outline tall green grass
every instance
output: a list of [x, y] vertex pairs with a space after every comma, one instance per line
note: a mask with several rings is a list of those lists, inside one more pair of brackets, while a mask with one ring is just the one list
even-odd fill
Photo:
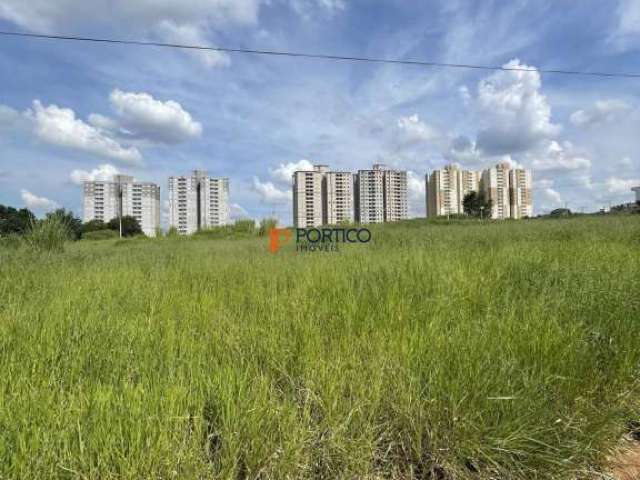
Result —
[[371, 244], [342, 247], [340, 253], [296, 253], [292, 244], [272, 256], [265, 237], [224, 240], [169, 238], [144, 242], [81, 242], [70, 244], [62, 255], [46, 257], [0, 250], [0, 478], [82, 478], [437, 479], [573, 479], [598, 466], [623, 433], [625, 422], [640, 415], [640, 222], [632, 217], [548, 221], [430, 225], [418, 222], [374, 228]]

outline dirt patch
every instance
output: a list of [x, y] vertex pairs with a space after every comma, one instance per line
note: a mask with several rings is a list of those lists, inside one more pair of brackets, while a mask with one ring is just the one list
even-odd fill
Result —
[[611, 458], [610, 463], [611, 467], [608, 473], [612, 479], [619, 480], [640, 480], [640, 442], [629, 440], [625, 440], [620, 447]]

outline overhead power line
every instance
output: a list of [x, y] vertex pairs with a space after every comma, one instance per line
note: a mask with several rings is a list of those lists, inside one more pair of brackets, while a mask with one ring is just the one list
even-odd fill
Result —
[[368, 57], [333, 55], [286, 51], [280, 51], [253, 49], [181, 44], [108, 38], [85, 37], [64, 35], [51, 35], [21, 32], [0, 31], [0, 35], [8, 37], [16, 37], [49, 40], [87, 42], [136, 46], [146, 46], [166, 48], [246, 54], [313, 59], [319, 60], [342, 61], [420, 66], [429, 67], [503, 71], [536, 72], [546, 74], [575, 75], [582, 76], [620, 78], [631, 78], [636, 79], [640, 78], [640, 73], [609, 72], [599, 71], [583, 71], [563, 69], [545, 69], [468, 64], [435, 62], [415, 60], [408, 60]]

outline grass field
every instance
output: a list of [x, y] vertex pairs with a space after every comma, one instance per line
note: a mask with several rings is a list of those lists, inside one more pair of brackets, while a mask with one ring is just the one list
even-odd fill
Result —
[[640, 217], [610, 217], [493, 224], [430, 225], [419, 221], [374, 229], [372, 244], [351, 246], [338, 253], [296, 254], [291, 246], [272, 256], [265, 238], [223, 240], [187, 239], [84, 241], [67, 244], [63, 254], [46, 255], [15, 248], [0, 248], [0, 479], [88, 478], [353, 479], [571, 479], [597, 468], [625, 431], [625, 422], [640, 418]]

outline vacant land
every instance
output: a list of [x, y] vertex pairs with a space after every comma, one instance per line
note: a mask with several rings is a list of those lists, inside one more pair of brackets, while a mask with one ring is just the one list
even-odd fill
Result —
[[533, 479], [578, 478], [598, 468], [625, 432], [625, 424], [640, 417], [640, 217], [605, 218], [490, 224], [431, 225], [419, 222], [376, 228], [372, 244], [351, 246], [338, 253], [296, 254], [290, 246], [275, 255], [268, 253], [266, 237], [229, 240], [180, 239], [109, 241], [68, 243], [63, 254], [46, 255], [13, 248], [0, 248], [0, 478], [174, 478], [349, 479], [470, 478]]

